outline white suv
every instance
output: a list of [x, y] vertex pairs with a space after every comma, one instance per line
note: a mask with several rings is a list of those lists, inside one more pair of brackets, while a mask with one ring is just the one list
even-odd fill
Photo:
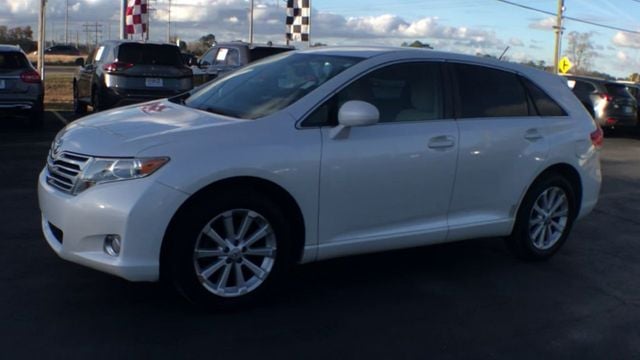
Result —
[[414, 49], [364, 48], [324, 49], [287, 53], [252, 64], [198, 90], [176, 98], [111, 110], [70, 124], [57, 135], [38, 183], [43, 232], [49, 244], [62, 258], [134, 281], [170, 280], [191, 301], [219, 306], [252, 300], [269, 290], [290, 265], [349, 255], [477, 238], [504, 236], [518, 256], [528, 259], [546, 259], [557, 251], [568, 236], [574, 221], [590, 212], [597, 202], [601, 179], [599, 159], [602, 132], [560, 77], [517, 65], [461, 55]]

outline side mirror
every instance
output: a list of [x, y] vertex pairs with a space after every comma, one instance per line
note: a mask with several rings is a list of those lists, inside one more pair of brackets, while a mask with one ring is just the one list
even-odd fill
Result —
[[76, 59], [74, 63], [76, 66], [80, 66], [80, 67], [84, 66], [84, 59], [82, 58], [76, 58]]
[[379, 110], [373, 105], [367, 102], [356, 100], [348, 101], [341, 106], [338, 113], [338, 120], [339, 124], [345, 127], [366, 126], [375, 124], [379, 121], [380, 115]]

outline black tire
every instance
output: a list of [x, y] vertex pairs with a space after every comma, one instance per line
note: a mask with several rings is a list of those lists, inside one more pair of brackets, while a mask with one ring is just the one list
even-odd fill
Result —
[[77, 87], [75, 83], [74, 82], [73, 91], [73, 110], [76, 115], [83, 115], [87, 113], [87, 105], [84, 103], [80, 101], [77, 91]]
[[[567, 179], [560, 175], [555, 173], [550, 173], [539, 179], [534, 182], [528, 191], [518, 211], [514, 228], [511, 235], [507, 239], [507, 244], [510, 249], [517, 256], [526, 260], [535, 261], [546, 260], [555, 254], [562, 246], [570, 233], [574, 221], [577, 214], [575, 192], [571, 184]], [[534, 222], [539, 222], [539, 216], [533, 221], [534, 210], [534, 206], [544, 192], [552, 189], [560, 189], [565, 194], [567, 201], [567, 215], [566, 222], [559, 238], [553, 242], [553, 245], [548, 248], [543, 248], [535, 245], [532, 236], [531, 231], [535, 232], [538, 228], [534, 228]]]
[[[167, 244], [161, 264], [163, 280], [170, 282], [177, 291], [190, 301], [197, 305], [215, 309], [234, 307], [254, 303], [268, 295], [288, 272], [294, 259], [290, 227], [282, 210], [274, 201], [262, 194], [254, 191], [225, 191], [203, 196], [182, 209], [175, 219], [164, 240]], [[250, 210], [262, 216], [272, 228], [277, 248], [275, 254], [272, 267], [260, 285], [244, 294], [231, 297], [226, 297], [215, 293], [206, 286], [212, 286], [206, 280], [218, 280], [223, 276], [216, 271], [205, 280], [197, 275], [194, 252], [205, 227], [221, 215], [233, 209]], [[220, 260], [224, 257], [215, 257], [208, 266]], [[232, 261], [228, 255], [225, 266]], [[237, 270], [232, 270], [235, 276]], [[236, 280], [232, 280], [238, 286]], [[222, 273], [226, 270], [221, 268]]]

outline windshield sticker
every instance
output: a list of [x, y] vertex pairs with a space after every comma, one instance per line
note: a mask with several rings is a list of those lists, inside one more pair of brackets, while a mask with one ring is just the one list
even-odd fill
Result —
[[226, 57], [229, 50], [230, 49], [222, 48], [218, 51], [216, 58], [217, 61], [224, 61]]
[[141, 111], [147, 114], [158, 113], [162, 112], [170, 108], [165, 105], [161, 103], [156, 103], [152, 104], [140, 107]]

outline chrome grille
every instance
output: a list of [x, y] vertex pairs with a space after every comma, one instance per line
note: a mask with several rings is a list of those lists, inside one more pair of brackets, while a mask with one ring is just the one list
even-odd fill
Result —
[[72, 193], [74, 189], [79, 176], [91, 159], [89, 156], [73, 153], [63, 152], [56, 154], [50, 150], [47, 161], [47, 174], [46, 179], [48, 184], [66, 193]]

